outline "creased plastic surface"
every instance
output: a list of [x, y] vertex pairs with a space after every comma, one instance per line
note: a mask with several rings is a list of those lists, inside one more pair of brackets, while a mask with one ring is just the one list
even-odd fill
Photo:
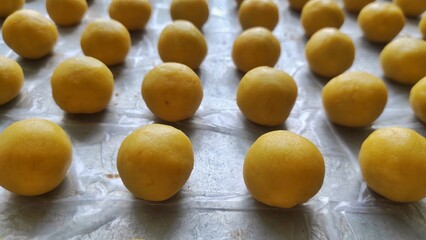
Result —
[[[198, 72], [204, 86], [204, 98], [200, 108], [192, 119], [171, 125], [183, 130], [193, 142], [195, 153], [195, 165], [191, 177], [178, 195], [166, 202], [150, 203], [133, 198], [120, 181], [116, 167], [116, 155], [121, 141], [136, 128], [154, 122], [161, 122], [151, 114], [142, 100], [140, 90], [143, 77], [150, 69], [161, 62], [156, 49], [158, 36], [163, 28], [170, 22], [168, 0], [154, 0], [152, 16], [145, 32], [132, 32], [132, 48], [125, 63], [111, 68], [115, 77], [115, 95], [107, 111], [96, 115], [84, 116], [64, 114], [55, 104], [51, 96], [50, 77], [54, 68], [63, 60], [69, 57], [82, 55], [79, 40], [82, 30], [93, 19], [107, 16], [108, 0], [91, 0], [88, 13], [80, 25], [70, 28], [59, 28], [60, 39], [52, 55], [37, 61], [21, 59], [0, 40], [0, 54], [16, 59], [25, 71], [26, 82], [20, 96], [0, 109], [0, 131], [15, 121], [31, 117], [47, 118], [61, 125], [70, 136], [74, 147], [73, 165], [65, 181], [57, 190], [39, 197], [21, 197], [0, 189], [0, 239], [7, 239], [271, 239], [426, 239], [426, 201], [410, 204], [397, 204], [386, 200], [370, 191], [362, 180], [357, 161], [357, 156], [361, 143], [374, 129], [397, 125], [411, 128], [426, 136], [425, 127], [414, 116], [408, 104], [409, 88], [386, 81], [389, 92], [389, 100], [384, 112], [371, 128], [357, 129], [342, 128], [329, 123], [322, 110], [320, 92], [327, 79], [318, 78], [310, 72], [304, 57], [305, 38], [299, 22], [299, 14], [288, 9], [287, 1], [279, 0], [280, 21], [274, 33], [281, 42], [282, 52], [277, 68], [284, 70], [293, 76], [299, 86], [299, 96], [287, 123], [275, 128], [261, 127], [247, 121], [238, 110], [235, 100], [236, 88], [242, 75], [236, 70], [230, 57], [233, 40], [241, 32], [234, 0], [210, 0], [210, 19], [203, 28], [210, 52]], [[288, 210], [271, 208], [254, 201], [245, 188], [242, 175], [242, 164], [249, 146], [262, 134], [275, 129], [287, 129], [310, 139], [319, 147], [326, 160], [326, 177], [321, 191], [307, 203]], [[356, 59], [351, 70], [362, 70], [382, 77], [378, 56], [383, 46], [370, 43], [363, 38], [356, 23], [356, 16], [346, 13], [346, 21], [341, 30], [351, 36], [357, 46]], [[418, 19], [409, 19], [401, 35], [420, 37], [417, 28]], [[46, 13], [43, 0], [27, 1], [25, 7]]]

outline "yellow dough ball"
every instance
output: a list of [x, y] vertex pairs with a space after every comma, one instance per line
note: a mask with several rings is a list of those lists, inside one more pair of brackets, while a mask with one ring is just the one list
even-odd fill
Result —
[[119, 22], [111, 19], [98, 19], [88, 24], [82, 34], [80, 42], [84, 55], [96, 58], [108, 66], [112, 66], [124, 62], [130, 49], [131, 41], [130, 35], [126, 28]]
[[186, 20], [194, 24], [197, 28], [201, 29], [205, 23], [208, 19], [209, 15], [209, 8], [207, 0], [172, 0], [170, 8], [170, 13], [173, 20]]
[[425, 41], [412, 38], [400, 38], [389, 43], [382, 51], [380, 55], [380, 60], [382, 68], [386, 77], [396, 82], [403, 84], [413, 85], [426, 75], [426, 43]]
[[414, 17], [418, 16], [424, 12], [426, 11], [426, 1], [424, 0], [393, 0], [394, 3], [400, 7], [406, 16]]
[[336, 1], [332, 0], [310, 0], [303, 8], [301, 14], [301, 22], [307, 36], [310, 36], [322, 28], [331, 27], [339, 29], [343, 24], [345, 19], [343, 10], [339, 6]]
[[386, 86], [382, 80], [370, 74], [362, 72], [346, 72], [330, 80], [324, 87], [322, 91], [322, 99], [324, 108], [328, 118], [333, 122], [340, 125], [348, 127], [366, 127], [373, 123], [380, 115], [384, 110], [387, 100], [387, 90]]
[[426, 123], [426, 76], [423, 78], [414, 85], [411, 90], [409, 99], [411, 107], [413, 110], [418, 119], [419, 119], [424, 123]]
[[24, 6], [25, 2], [25, 0], [0, 0], [0, 18], [4, 18], [8, 16], [14, 12], [20, 9]]
[[111, 18], [118, 21], [124, 25], [129, 31], [138, 30], [144, 29], [149, 20], [151, 16], [152, 10], [151, 4], [149, 0], [112, 0], [109, 6], [109, 14]]
[[3, 39], [8, 46], [21, 57], [31, 59], [37, 59], [47, 55], [53, 50], [58, 38], [58, 32], [54, 23], [50, 20], [46, 18], [40, 13], [33, 10], [19, 10], [9, 16], [3, 23], [2, 30]]
[[106, 108], [112, 97], [114, 86], [114, 81], [112, 73], [103, 63], [96, 59], [91, 57], [74, 57], [64, 61], [56, 68], [51, 77], [52, 93], [54, 100], [59, 107], [66, 112], [71, 113], [78, 113], [87, 114], [99, 112]]
[[239, 20], [241, 25], [243, 29], [246, 29], [254, 27], [264, 27], [272, 31], [278, 23], [279, 19], [279, 12], [277, 4], [272, 0], [245, 0], [241, 5], [239, 9]]
[[343, 1], [345, 9], [350, 12], [357, 13], [361, 11], [365, 6], [371, 3], [375, 2], [375, 0], [345, 0]]
[[398, 35], [403, 28], [405, 24], [405, 18], [403, 13], [399, 7], [392, 3], [382, 2], [375, 2], [370, 4], [369, 4], [360, 11], [358, 18], [358, 23], [365, 37], [369, 40], [375, 42], [388, 42]]
[[315, 73], [323, 77], [334, 77], [344, 72], [352, 66], [355, 56], [355, 46], [350, 37], [334, 28], [324, 28], [315, 33], [307, 43], [306, 45], [305, 52], [306, 57], [311, 70]]
[[419, 24], [419, 31], [420, 31], [422, 35], [424, 40], [426, 40], [426, 13], [422, 18]]
[[232, 58], [238, 70], [243, 72], [247, 72], [254, 68], [261, 66], [266, 66], [273, 67], [278, 62], [281, 52], [280, 42], [278, 40], [273, 34], [272, 32], [265, 28], [261, 27], [257, 27], [246, 30], [237, 37], [234, 42], [232, 50]]
[[72, 145], [67, 135], [61, 127], [50, 121], [36, 118], [32, 118], [14, 123], [5, 129], [0, 135], [0, 186], [16, 194], [30, 196], [40, 195], [49, 192], [61, 184], [67, 173], [72, 160]]
[[305, 5], [309, 0], [289, 0], [289, 5], [291, 9], [299, 11], [302, 10]]
[[250, 193], [255, 199], [267, 205], [283, 208], [290, 208], [307, 201], [319, 191], [323, 183], [325, 172], [325, 166], [323, 156], [316, 146], [310, 141], [303, 137], [288, 131], [279, 130], [267, 133], [259, 137], [249, 149], [244, 161], [243, 171], [244, 181]]
[[186, 119], [193, 116], [201, 103], [203, 96], [203, 91], [201, 81], [194, 71], [182, 64], [176, 63], [164, 63], [155, 67], [145, 75], [142, 85], [142, 96], [146, 104], [153, 114], [165, 121], [174, 122]]
[[136, 130], [129, 135], [122, 143], [119, 149], [117, 159], [117, 165], [118, 171], [123, 182], [126, 187], [135, 197], [150, 201], [163, 201], [169, 199], [179, 191], [189, 178], [193, 168], [194, 160], [194, 155], [191, 141], [182, 131], [170, 126], [159, 124], [151, 124]]
[[65, 27], [75, 25], [79, 23], [87, 10], [88, 6], [86, 0], [46, 0], [46, 8], [48, 13], [50, 17], [57, 25]]
[[291, 76], [280, 70], [269, 67], [258, 67], [249, 71], [240, 81], [237, 91], [237, 103], [239, 108], [246, 118], [260, 125], [271, 126], [282, 124], [288, 117], [292, 109], [297, 97], [297, 85]]
[[393, 201], [400, 202], [414, 202], [423, 199], [426, 195], [426, 139], [411, 129], [395, 127], [390, 127], [374, 131], [362, 144], [359, 155], [359, 163], [362, 174], [368, 186], [377, 193]]
[[0, 105], [4, 104], [15, 98], [19, 93], [23, 85], [24, 81], [24, 76], [23, 71], [19, 64], [13, 60], [6, 57], [0, 56]]
[[206, 41], [203, 35], [191, 22], [184, 20], [177, 20], [165, 27], [163, 31], [161, 32], [158, 43], [158, 48], [159, 54], [163, 62], [175, 62], [184, 64], [193, 69], [198, 69], [207, 54], [208, 49]]

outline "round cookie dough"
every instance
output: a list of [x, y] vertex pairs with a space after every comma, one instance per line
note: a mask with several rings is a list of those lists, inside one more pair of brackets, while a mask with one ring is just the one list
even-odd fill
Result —
[[426, 1], [424, 0], [393, 0], [394, 3], [400, 7], [406, 16], [412, 17], [416, 17], [420, 15], [424, 12], [426, 11]]
[[315, 33], [307, 43], [305, 49], [305, 55], [311, 70], [315, 73], [323, 77], [334, 77], [342, 73], [351, 67], [355, 58], [355, 45], [349, 36], [333, 28], [324, 28]]
[[426, 43], [425, 41], [413, 38], [408, 38], [404, 37], [395, 40], [389, 43], [382, 51], [380, 55], [380, 60], [383, 71], [386, 77], [396, 82], [403, 84], [412, 85], [416, 83], [426, 75]]
[[359, 14], [358, 19], [358, 23], [366, 39], [375, 42], [388, 42], [398, 35], [403, 28], [405, 24], [405, 18], [404, 14], [399, 7], [392, 3], [384, 2], [374, 2], [364, 7]]
[[170, 13], [173, 20], [186, 20], [194, 24], [197, 28], [201, 29], [208, 19], [209, 15], [209, 8], [207, 0], [172, 0], [170, 8]]
[[264, 27], [272, 31], [273, 31], [278, 23], [279, 19], [279, 12], [278, 7], [274, 0], [245, 0], [241, 5], [239, 9], [239, 20], [241, 25], [244, 30], [254, 27]]
[[130, 49], [131, 43], [130, 35], [126, 28], [118, 21], [110, 19], [98, 19], [88, 24], [82, 34], [80, 41], [81, 47], [85, 55], [93, 57], [99, 60], [108, 66], [112, 66], [124, 62]]
[[191, 141], [182, 131], [170, 126], [159, 124], [151, 124], [136, 130], [129, 135], [122, 143], [119, 149], [117, 159], [117, 168], [124, 185], [135, 197], [150, 201], [163, 201], [169, 199], [179, 191], [189, 178], [193, 168], [194, 160], [194, 155]]
[[23, 85], [24, 81], [24, 76], [23, 71], [19, 64], [13, 60], [6, 57], [0, 56], [0, 106], [10, 101], [20, 94], [19, 93]]
[[372, 124], [380, 115], [384, 110], [387, 100], [387, 88], [382, 80], [370, 74], [363, 72], [346, 72], [330, 80], [324, 87], [322, 91], [322, 100], [325, 111], [329, 120], [337, 124], [348, 127], [366, 127]]
[[375, 192], [393, 201], [400, 202], [412, 202], [419, 201], [426, 196], [426, 180], [425, 176], [426, 168], [426, 139], [416, 132], [408, 128], [392, 127], [375, 130], [362, 144], [359, 154], [359, 161], [361, 172], [367, 185]]
[[65, 27], [70, 26], [78, 24], [82, 19], [88, 7], [86, 0], [46, 0], [46, 8], [48, 13], [50, 17], [57, 25]]
[[298, 89], [296, 84], [292, 77], [283, 71], [269, 67], [258, 67], [246, 73], [240, 82], [237, 91], [237, 105], [246, 118], [255, 123], [260, 125], [271, 126], [279, 125], [286, 121], [296, 101]]
[[112, 97], [114, 86], [114, 81], [112, 73], [105, 64], [94, 58], [90, 57], [75, 57], [63, 61], [54, 71], [51, 78], [52, 94], [57, 105], [65, 112], [79, 114], [88, 114], [100, 112], [106, 108]]
[[184, 20], [177, 20], [165, 27], [159, 36], [158, 47], [159, 55], [163, 62], [175, 62], [184, 64], [193, 69], [198, 69], [207, 54], [208, 49], [206, 41], [202, 33], [191, 22]]
[[243, 72], [247, 72], [254, 68], [261, 66], [266, 66], [273, 67], [278, 62], [281, 52], [281, 48], [278, 39], [274, 36], [272, 32], [265, 28], [261, 27], [249, 28], [251, 29], [246, 30], [237, 37], [234, 42], [232, 50], [232, 58], [238, 70]]
[[316, 146], [309, 140], [301, 136], [288, 131], [279, 130], [266, 133], [258, 138], [249, 149], [245, 158], [243, 168], [243, 175], [245, 184], [253, 198], [269, 206], [284, 208], [291, 208], [307, 201], [317, 193], [321, 189], [325, 174], [325, 165], [323, 156]]
[[343, 0], [344, 6], [346, 10], [353, 13], [357, 13], [361, 11], [365, 6], [371, 3], [375, 2], [375, 0]]
[[124, 25], [129, 31], [140, 30], [144, 29], [149, 20], [151, 16], [152, 10], [151, 4], [149, 0], [112, 0], [109, 6], [109, 16], [113, 19], [118, 21]]
[[299, 11], [301, 11], [305, 5], [309, 0], [291, 0], [287, 1], [289, 2], [289, 7], [294, 10]]
[[16, 122], [6, 128], [0, 135], [0, 186], [16, 194], [27, 196], [32, 196], [44, 194], [56, 188], [62, 182], [66, 175], [71, 164], [72, 158], [72, 146], [69, 138], [63, 129], [59, 126], [51, 121], [37, 118], [32, 118]]
[[422, 18], [420, 22], [419, 23], [419, 31], [420, 31], [422, 35], [424, 40], [426, 40], [426, 13]]
[[20, 10], [15, 12], [8, 17], [3, 24], [2, 29], [3, 40], [11, 49], [23, 58], [36, 59], [46, 56], [53, 50], [58, 38], [58, 32], [54, 23], [50, 20], [46, 18], [39, 12], [32, 10], [28, 10]]
[[145, 75], [141, 88], [142, 96], [147, 106], [155, 116], [163, 120], [171, 122], [175, 122], [189, 118], [193, 116], [201, 103], [203, 96], [203, 91], [201, 81], [194, 71], [185, 65], [177, 63], [164, 63], [155, 67]]
[[0, 18], [5, 18], [7, 17], [14, 12], [20, 9], [24, 6], [25, 2], [25, 0], [0, 0]]
[[310, 0], [303, 8], [301, 14], [301, 22], [307, 36], [311, 36], [320, 29], [328, 27], [332, 27], [338, 29], [343, 25], [345, 18], [343, 10], [342, 10], [335, 0]]
[[426, 124], [426, 76], [423, 78], [414, 85], [411, 90], [409, 99], [411, 107], [413, 110], [418, 119], [420, 119], [422, 122]]

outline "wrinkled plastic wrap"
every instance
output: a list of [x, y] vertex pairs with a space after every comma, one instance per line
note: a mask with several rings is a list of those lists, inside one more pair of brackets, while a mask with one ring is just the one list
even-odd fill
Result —
[[[299, 86], [299, 94], [294, 109], [285, 124], [272, 128], [258, 126], [246, 120], [239, 111], [235, 100], [237, 87], [242, 74], [237, 71], [230, 56], [233, 41], [241, 31], [234, 0], [210, 0], [210, 17], [203, 29], [209, 48], [208, 55], [198, 71], [204, 90], [204, 100], [193, 119], [171, 124], [186, 133], [192, 141], [195, 154], [195, 165], [191, 176], [180, 192], [170, 200], [158, 204], [135, 199], [125, 188], [118, 176], [116, 165], [116, 155], [122, 140], [135, 129], [150, 123], [161, 122], [150, 113], [142, 99], [140, 88], [144, 75], [161, 61], [156, 50], [158, 37], [162, 29], [171, 22], [169, 14], [169, 0], [152, 0], [153, 14], [145, 31], [132, 33], [132, 47], [125, 63], [111, 68], [116, 80], [114, 96], [107, 110], [95, 115], [68, 115], [57, 107], [51, 96], [50, 77], [55, 67], [66, 58], [83, 55], [79, 43], [80, 35], [87, 23], [96, 18], [107, 17], [108, 0], [91, 0], [89, 10], [81, 24], [70, 28], [59, 28], [60, 37], [52, 55], [39, 60], [24, 60], [9, 49], [0, 38], [0, 54], [13, 58], [24, 68], [26, 82], [19, 97], [0, 108], [0, 131], [15, 121], [33, 117], [48, 118], [63, 127], [73, 142], [73, 163], [69, 173], [62, 185], [50, 193], [36, 197], [20, 197], [0, 188], [0, 239], [238, 239], [426, 239], [426, 201], [409, 204], [399, 204], [388, 201], [368, 189], [360, 174], [357, 158], [361, 143], [375, 129], [388, 126], [401, 126], [413, 129], [426, 136], [425, 127], [414, 116], [408, 102], [409, 88], [386, 80], [390, 98], [384, 112], [371, 128], [350, 129], [333, 125], [326, 119], [321, 103], [321, 89], [327, 81], [312, 74], [309, 70], [304, 55], [305, 38], [299, 20], [300, 14], [288, 9], [287, 1], [279, 0], [280, 21], [274, 32], [281, 43], [282, 51], [277, 67], [291, 74]], [[242, 173], [243, 160], [250, 145], [262, 134], [275, 129], [286, 129], [307, 137], [317, 145], [325, 157], [326, 174], [323, 186], [317, 195], [306, 203], [287, 210], [268, 207], [253, 200], [244, 185]], [[356, 23], [356, 15], [346, 13], [346, 20], [341, 30], [351, 36], [357, 47], [356, 58], [351, 70], [362, 70], [382, 77], [378, 56], [383, 46], [370, 43], [364, 39]], [[418, 19], [407, 19], [407, 23], [400, 35], [420, 37], [417, 27]], [[43, 0], [27, 0], [25, 7], [46, 13]]]

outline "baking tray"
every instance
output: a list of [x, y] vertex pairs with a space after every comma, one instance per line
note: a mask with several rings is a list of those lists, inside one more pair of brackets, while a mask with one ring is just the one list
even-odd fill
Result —
[[[85, 26], [94, 19], [107, 17], [108, 0], [89, 0], [89, 10], [81, 24], [71, 28], [59, 28], [60, 35], [59, 42], [50, 56], [35, 61], [22, 59], [9, 49], [0, 37], [0, 54], [16, 60], [23, 67], [26, 80], [22, 91], [18, 98], [0, 108], [0, 131], [15, 121], [33, 117], [49, 119], [61, 125], [69, 135], [73, 144], [73, 163], [66, 179], [56, 190], [38, 197], [20, 197], [0, 188], [0, 239], [238, 239], [426, 239], [426, 200], [410, 204], [397, 204], [376, 195], [367, 188], [360, 174], [357, 157], [361, 143], [374, 129], [390, 126], [408, 127], [426, 136], [425, 127], [414, 116], [409, 106], [408, 97], [410, 88], [385, 80], [390, 95], [385, 111], [370, 128], [350, 129], [333, 125], [326, 119], [321, 103], [321, 89], [328, 80], [311, 74], [304, 56], [305, 37], [299, 21], [300, 14], [289, 10], [287, 1], [279, 1], [280, 21], [274, 32], [281, 43], [282, 55], [276, 67], [289, 73], [297, 82], [299, 93], [294, 109], [285, 124], [272, 128], [255, 125], [244, 118], [236, 105], [236, 90], [242, 74], [237, 71], [231, 59], [231, 50], [234, 39], [241, 32], [234, 0], [210, 0], [210, 17], [203, 29], [209, 48], [208, 55], [198, 71], [204, 90], [204, 99], [195, 116], [188, 120], [170, 124], [184, 131], [192, 141], [195, 154], [195, 164], [191, 177], [179, 193], [168, 201], [156, 203], [135, 199], [126, 189], [118, 177], [116, 166], [116, 155], [122, 140], [136, 128], [155, 122], [164, 123], [152, 115], [141, 98], [140, 87], [145, 74], [161, 62], [156, 49], [158, 37], [162, 29], [171, 22], [169, 14], [169, 0], [153, 0], [153, 13], [145, 31], [131, 33], [132, 47], [125, 63], [111, 68], [115, 78], [114, 96], [107, 110], [95, 115], [72, 115], [62, 112], [56, 105], [51, 96], [50, 77], [55, 67], [66, 58], [83, 55], [78, 41]], [[261, 134], [277, 129], [286, 129], [305, 136], [317, 145], [325, 157], [326, 174], [322, 190], [308, 202], [290, 209], [271, 208], [253, 200], [244, 185], [242, 174], [243, 161], [248, 148]], [[341, 30], [350, 35], [356, 45], [356, 58], [351, 70], [361, 70], [382, 77], [378, 56], [384, 46], [370, 43], [364, 39], [356, 23], [356, 15], [346, 13], [346, 20]], [[420, 37], [417, 27], [419, 19], [408, 19], [400, 36]], [[27, 0], [25, 8], [38, 10], [47, 16], [43, 0]]]

